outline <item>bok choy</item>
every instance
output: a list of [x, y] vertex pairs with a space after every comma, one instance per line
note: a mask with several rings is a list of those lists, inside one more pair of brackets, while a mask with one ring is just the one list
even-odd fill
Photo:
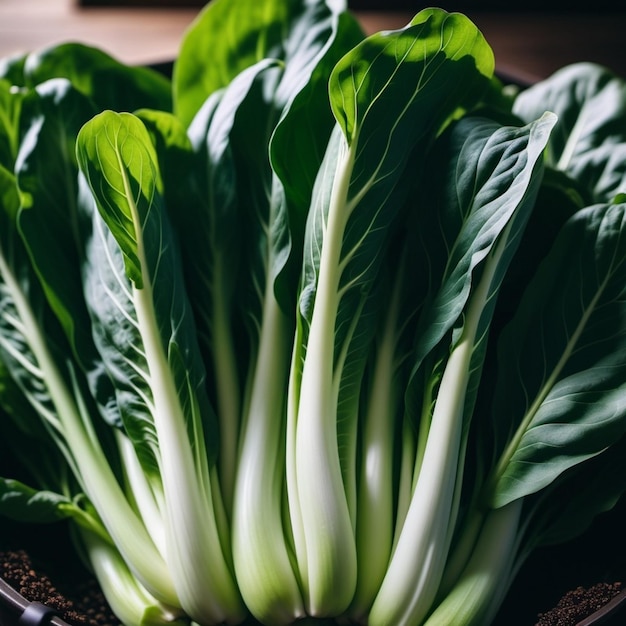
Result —
[[0, 478], [0, 513], [16, 520], [45, 523], [65, 519], [80, 555], [124, 626], [321, 623], [414, 626], [493, 624], [523, 564], [537, 547], [574, 538], [617, 503], [626, 489], [626, 291], [626, 82], [604, 68], [581, 62], [527, 89], [502, 83], [490, 45], [467, 16], [435, 8], [422, 9], [404, 28], [366, 35], [343, 2], [316, 0], [212, 0], [187, 30], [171, 76], [125, 65], [94, 48], [68, 43], [3, 61], [0, 73], [0, 431], [16, 456]]

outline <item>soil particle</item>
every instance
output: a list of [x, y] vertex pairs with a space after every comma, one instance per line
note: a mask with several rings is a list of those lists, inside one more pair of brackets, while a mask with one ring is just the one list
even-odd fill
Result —
[[118, 626], [119, 622], [113, 615], [94, 579], [86, 577], [79, 581], [66, 581], [64, 587], [56, 583], [40, 565], [34, 562], [25, 550], [18, 549], [0, 552], [0, 577], [29, 601], [43, 603], [55, 610], [59, 617], [73, 626]]
[[598, 583], [586, 588], [580, 586], [568, 592], [562, 597], [554, 608], [544, 613], [539, 614], [536, 626], [574, 626], [579, 622], [604, 606], [621, 591], [621, 583]]

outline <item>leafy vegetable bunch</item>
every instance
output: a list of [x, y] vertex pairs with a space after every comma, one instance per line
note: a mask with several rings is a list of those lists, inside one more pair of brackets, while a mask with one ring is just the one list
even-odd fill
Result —
[[99, 50], [72, 42], [2, 61], [0, 70], [0, 389], [2, 436], [25, 466], [25, 474], [0, 479], [0, 512], [27, 521], [70, 520], [78, 551], [95, 573], [116, 615], [129, 626], [175, 623], [276, 625], [325, 619], [372, 626], [489, 624], [526, 556], [539, 545], [566, 540], [582, 532], [596, 515], [613, 507], [626, 488], [626, 84], [602, 66], [578, 63], [525, 90], [496, 78], [491, 47], [468, 17], [436, 8], [421, 10], [405, 28], [366, 36], [341, 1], [213, 0], [187, 30], [170, 79], [154, 69], [126, 66]]

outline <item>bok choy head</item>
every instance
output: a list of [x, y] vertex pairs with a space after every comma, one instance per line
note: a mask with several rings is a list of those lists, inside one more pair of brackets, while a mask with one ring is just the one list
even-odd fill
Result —
[[0, 62], [0, 431], [27, 471], [0, 477], [0, 512], [19, 521], [69, 520], [76, 544], [124, 626], [192, 622], [199, 625], [349, 623], [373, 626], [484, 626], [491, 623], [525, 559], [537, 546], [574, 537], [622, 497], [625, 435], [624, 376], [624, 83], [597, 65], [576, 65], [529, 89], [508, 90], [494, 74], [495, 58], [488, 42], [467, 16], [428, 7], [402, 28], [366, 35], [341, 0], [215, 0], [200, 12], [184, 37], [171, 80], [147, 68], [131, 68], [90, 47], [66, 43]]

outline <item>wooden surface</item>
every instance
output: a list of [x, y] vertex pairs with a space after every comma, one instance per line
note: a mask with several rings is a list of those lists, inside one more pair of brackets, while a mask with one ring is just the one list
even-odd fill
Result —
[[[175, 58], [185, 30], [195, 17], [199, 8], [121, 8], [81, 7], [73, 0], [0, 0], [0, 57], [34, 50], [63, 41], [78, 41], [97, 46], [125, 62], [139, 64], [157, 63]], [[578, 61], [600, 62], [626, 78], [626, 11], [588, 13], [569, 12], [564, 14], [504, 12], [465, 12], [484, 33], [494, 50], [499, 71], [525, 81], [534, 81], [547, 76], [563, 65]], [[404, 12], [388, 13], [362, 12], [357, 14], [367, 32], [403, 26], [411, 16]], [[447, 8], [444, 2], [437, 4]]]

